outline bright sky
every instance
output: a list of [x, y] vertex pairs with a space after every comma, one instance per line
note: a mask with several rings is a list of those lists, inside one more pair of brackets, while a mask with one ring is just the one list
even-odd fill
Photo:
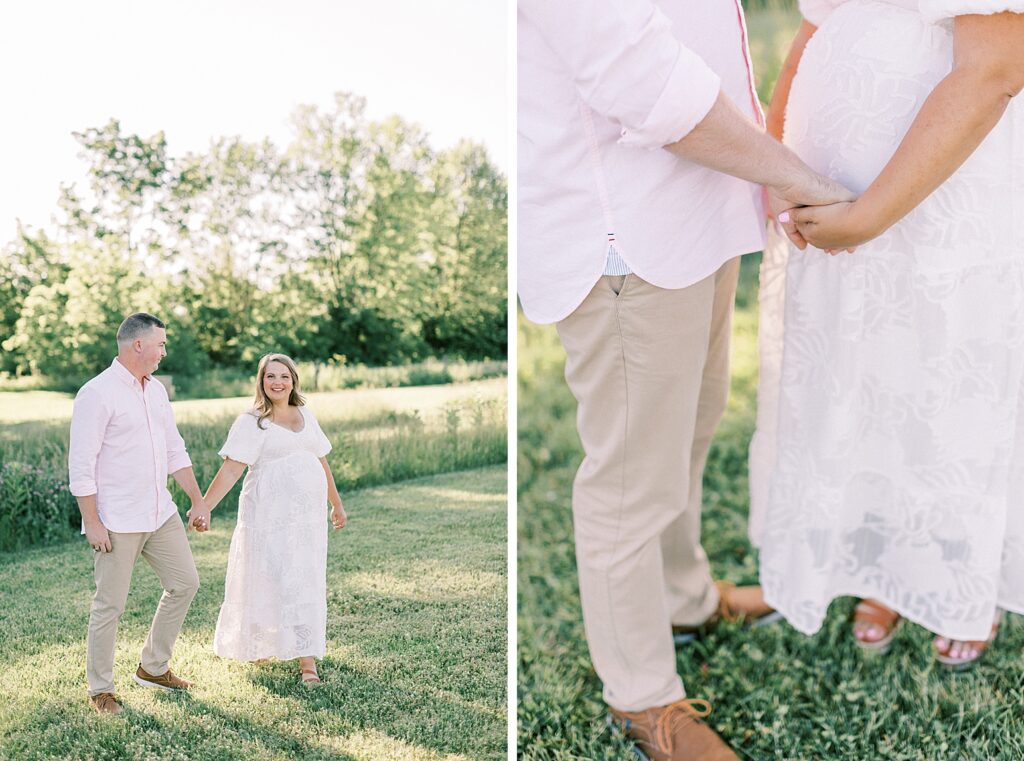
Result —
[[335, 91], [346, 90], [367, 97], [370, 119], [395, 114], [424, 126], [436, 148], [446, 148], [464, 137], [483, 143], [500, 169], [508, 172], [507, 13], [505, 0], [176, 0], [162, 3], [119, 0], [89, 2], [36, 0], [0, 5], [0, 244], [14, 237], [16, 217], [31, 227], [49, 226], [61, 182], [84, 181], [85, 174], [72, 133], [119, 118], [123, 131], [148, 136], [163, 129], [171, 156], [205, 149], [212, 138], [231, 134], [254, 140], [269, 137], [281, 146], [290, 138], [288, 118], [297, 105], [311, 103], [327, 108]]

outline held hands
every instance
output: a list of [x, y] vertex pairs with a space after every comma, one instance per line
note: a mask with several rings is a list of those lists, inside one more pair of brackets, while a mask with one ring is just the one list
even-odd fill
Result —
[[881, 231], [873, 228], [859, 213], [858, 203], [841, 202], [833, 204], [790, 209], [781, 213], [778, 218], [782, 224], [795, 227], [796, 231], [806, 242], [833, 255], [843, 251], [852, 252], [854, 248], [876, 237]]
[[344, 509], [343, 505], [340, 501], [332, 507], [331, 514], [330, 516], [333, 527], [336, 530], [343, 528], [347, 522], [347, 515]]
[[782, 216], [787, 210], [791, 211], [796, 207], [814, 207], [854, 201], [856, 196], [842, 185], [820, 175], [813, 175], [809, 178], [785, 187], [767, 188], [769, 216], [777, 220], [787, 236], [801, 250], [805, 250], [808, 241], [796, 225]]
[[194, 528], [196, 531], [201, 533], [209, 530], [211, 522], [211, 511], [207, 506], [205, 500], [201, 501], [194, 501], [191, 508], [186, 514], [188, 518], [186, 526], [190, 529]]
[[104, 525], [98, 520], [93, 523], [85, 523], [86, 538], [94, 551], [108, 553], [112, 551], [112, 546], [108, 532]]

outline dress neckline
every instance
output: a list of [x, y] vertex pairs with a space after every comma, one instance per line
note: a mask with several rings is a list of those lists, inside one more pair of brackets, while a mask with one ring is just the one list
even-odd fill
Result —
[[303, 426], [298, 430], [294, 430], [270, 420], [270, 424], [281, 429], [293, 434], [302, 434], [306, 429], [308, 422], [302, 410], [302, 407], [297, 407], [303, 422]]

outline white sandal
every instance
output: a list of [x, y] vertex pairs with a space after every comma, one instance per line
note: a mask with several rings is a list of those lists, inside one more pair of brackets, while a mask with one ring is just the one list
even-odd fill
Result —
[[[901, 616], [895, 611], [870, 598], [865, 598], [858, 603], [854, 610], [852, 621], [852, 629], [855, 643], [861, 650], [882, 655], [887, 654], [902, 622]], [[884, 636], [876, 640], [860, 639], [855, 635], [859, 624], [878, 627], [882, 630]]]
[[308, 668], [300, 668], [300, 677], [303, 684], [308, 687], [320, 684], [321, 681], [315, 668], [310, 669]]
[[[992, 625], [990, 635], [986, 641], [959, 640], [947, 638], [937, 635], [932, 642], [937, 662], [943, 667], [952, 671], [962, 671], [971, 668], [981, 657], [996, 638], [1003, 611], [997, 609]], [[949, 654], [955, 644], [970, 645], [965, 649], [960, 649], [961, 656], [953, 656]]]

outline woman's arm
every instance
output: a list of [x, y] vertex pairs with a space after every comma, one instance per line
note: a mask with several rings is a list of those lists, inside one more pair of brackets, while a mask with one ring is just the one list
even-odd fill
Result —
[[[818, 27], [804, 19], [793, 40], [776, 82], [766, 116], [766, 132], [781, 143], [783, 135], [786, 111], [792, 83], [807, 43]], [[775, 219], [779, 212], [792, 206], [789, 200], [774, 192], [767, 185], [764, 189], [766, 210], [769, 219]], [[803, 250], [806, 246], [806, 241], [792, 223], [784, 226], [784, 231], [797, 246]]]
[[207, 491], [205, 495], [205, 503], [211, 512], [235, 484], [247, 466], [245, 463], [239, 462], [226, 457]]
[[787, 57], [782, 66], [774, 88], [766, 117], [766, 128], [768, 133], [781, 142], [783, 135], [785, 113], [792, 83], [807, 43], [811, 36], [818, 30], [816, 26], [807, 21], [803, 20], [791, 44]]
[[911, 211], [956, 171], [978, 146], [1001, 118], [1009, 102], [1024, 86], [1024, 14], [1007, 13], [958, 16], [954, 23], [954, 64], [952, 70], [929, 95], [896, 152], [873, 183], [856, 202], [813, 208], [794, 209], [788, 212], [805, 238], [818, 248], [841, 248], [861, 244], [881, 234]]
[[334, 476], [326, 457], [321, 457], [319, 460], [326, 476], [328, 488], [328, 500], [332, 507], [331, 517], [334, 528], [337, 529], [343, 528], [347, 521], [347, 515], [344, 509], [341, 498], [336, 486]]

